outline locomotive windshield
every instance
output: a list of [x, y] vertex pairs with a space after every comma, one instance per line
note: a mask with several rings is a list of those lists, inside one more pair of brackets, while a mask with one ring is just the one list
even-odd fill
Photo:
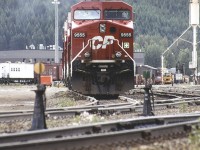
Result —
[[89, 20], [100, 19], [100, 10], [75, 10], [74, 13], [74, 19], [79, 20]]
[[128, 10], [105, 10], [104, 13], [104, 18], [107, 20], [129, 20], [131, 18], [130, 13], [130, 11]]

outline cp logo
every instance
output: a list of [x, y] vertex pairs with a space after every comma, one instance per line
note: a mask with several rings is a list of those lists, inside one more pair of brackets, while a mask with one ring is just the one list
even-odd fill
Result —
[[96, 36], [92, 38], [92, 49], [94, 50], [102, 48], [102, 49], [106, 49], [107, 45], [109, 45], [113, 44], [113, 40], [115, 39], [114, 36], [105, 36], [103, 40], [103, 37], [99, 36]]

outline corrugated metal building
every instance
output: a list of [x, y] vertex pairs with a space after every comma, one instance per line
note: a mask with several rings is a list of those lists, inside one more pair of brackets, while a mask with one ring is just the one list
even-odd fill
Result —
[[[0, 63], [2, 63], [8, 61], [12, 62], [13, 63], [18, 61], [21, 62], [33, 63], [38, 62], [54, 62], [55, 55], [55, 51], [51, 50], [9, 50], [7, 51], [0, 51]], [[62, 54], [62, 51], [59, 51], [59, 57], [61, 63]]]
[[144, 65], [144, 56], [145, 56], [144, 52], [134, 52], [134, 59], [136, 63], [136, 66]]
[[[41, 61], [44, 62], [54, 62], [55, 55], [55, 51], [51, 50], [10, 50], [6, 51], [0, 51], [0, 63], [2, 63], [7, 61], [16, 62], [16, 61], [25, 62], [30, 63], [28, 62], [33, 62], [33, 63]], [[137, 66], [144, 65], [144, 52], [135, 52], [134, 55], [134, 59], [136, 62], [136, 64]], [[62, 56], [62, 52], [64, 51], [59, 51], [59, 57], [61, 63]]]
[[149, 71], [150, 73], [151, 78], [154, 73], [154, 77], [155, 76], [157, 69], [157, 68], [147, 65], [140, 65], [138, 66], [137, 66], [136, 70], [137, 74], [143, 75], [144, 70], [145, 71]]

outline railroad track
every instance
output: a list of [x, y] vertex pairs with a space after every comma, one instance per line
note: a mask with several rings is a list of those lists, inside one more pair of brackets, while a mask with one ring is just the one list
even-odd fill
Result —
[[[126, 146], [135, 144], [146, 141], [163, 137], [167, 138], [173, 136], [177, 137], [188, 134], [191, 130], [191, 125], [199, 126], [200, 122], [196, 119], [200, 117], [200, 113], [195, 113], [191, 114], [185, 114], [177, 116], [171, 116], [149, 117], [148, 118], [140, 117], [136, 119], [132, 119], [120, 121], [115, 121], [104, 123], [98, 123], [90, 125], [86, 125], [75, 127], [55, 129], [50, 129], [35, 131], [31, 131], [19, 133], [11, 133], [3, 135], [0, 135], [0, 149], [9, 150], [16, 149], [24, 149], [29, 150], [36, 149], [40, 150], [45, 149], [65, 149], [67, 146], [67, 149], [107, 149], [111, 146], [113, 147], [125, 144]], [[46, 110], [46, 118], [50, 119], [55, 117], [60, 118], [65, 118], [77, 116], [84, 112], [87, 112], [91, 114], [108, 115], [116, 113], [125, 114], [130, 113], [141, 114], [143, 111], [143, 101], [138, 101], [134, 96], [134, 94], [130, 95], [120, 96], [119, 98], [122, 102], [115, 104], [99, 104], [99, 101], [91, 97], [85, 97], [77, 94], [80, 99], [85, 99], [89, 101], [86, 105], [82, 106], [59, 108]], [[154, 109], [156, 110], [171, 109], [179, 107], [183, 105], [191, 106], [200, 104], [200, 96], [197, 94], [192, 94], [188, 92], [182, 92], [178, 93], [169, 91], [155, 90], [154, 95], [158, 98], [155, 102]], [[7, 123], [27, 120], [31, 121], [34, 111], [26, 110], [24, 111], [2, 112], [0, 114], [0, 123]], [[143, 94], [142, 89], [136, 89], [137, 93]]]
[[[102, 114], [100, 115], [106, 114], [109, 110], [109, 114], [110, 113], [112, 112], [114, 107], [116, 112], [118, 107], [120, 111], [124, 110], [124, 111], [126, 110], [128, 106], [131, 107], [131, 104], [126, 103], [122, 103], [120, 104], [111, 104], [105, 105], [87, 106], [83, 106], [79, 107], [69, 108], [52, 109], [52, 110], [50, 109], [45, 112], [47, 120], [48, 119], [55, 118], [68, 118], [73, 117], [79, 115], [84, 112], [88, 112], [91, 114]], [[29, 121], [32, 119], [33, 113], [32, 111], [14, 111], [16, 112], [9, 113], [5, 112], [1, 112], [0, 117], [0, 122], [3, 123], [10, 122], [25, 121]], [[127, 107], [125, 107], [126, 105]]]
[[[47, 109], [46, 112], [46, 118], [48, 119], [55, 118], [68, 118], [73, 117], [79, 115], [84, 112], [87, 112], [91, 114], [107, 115], [115, 113], [119, 114], [120, 113], [136, 113], [141, 114], [143, 110], [143, 104], [132, 98], [124, 96], [120, 96], [119, 99], [124, 101], [124, 103], [110, 104], [102, 105], [98, 105], [98, 101], [96, 99], [92, 98], [90, 105], [89, 104], [85, 106], [59, 108], [51, 109]], [[179, 105], [188, 105], [186, 106], [200, 105], [200, 97], [193, 97], [187, 98], [189, 97], [182, 98], [181, 96], [177, 96], [173, 94], [167, 94], [163, 92], [159, 93], [159, 92], [154, 95], [156, 95], [169, 97], [172, 99], [168, 99], [156, 100], [154, 106], [154, 110], [159, 110], [177, 108], [181, 106]], [[26, 121], [31, 121], [33, 115], [33, 111], [29, 110], [25, 110], [26, 111], [1, 112], [0, 113], [0, 122], [3, 123], [11, 122]]]
[[130, 146], [140, 142], [155, 140], [159, 138], [167, 138], [173, 135], [174, 137], [186, 135], [191, 131], [193, 125], [199, 128], [200, 122], [198, 119], [200, 115], [199, 113], [195, 113], [191, 114], [187, 114], [174, 116], [164, 116], [150, 117], [146, 118], [144, 117], [137, 119], [131, 119], [120, 121], [115, 121], [88, 125], [76, 127], [58, 129], [33, 131], [25, 132], [16, 134], [12, 134], [4, 135], [0, 136], [0, 149], [7, 150], [16, 150], [21, 149], [31, 150], [35, 149], [39, 150], [46, 149], [50, 150], [65, 149], [92, 149], [105, 148], [111, 146], [117, 146], [125, 144]]

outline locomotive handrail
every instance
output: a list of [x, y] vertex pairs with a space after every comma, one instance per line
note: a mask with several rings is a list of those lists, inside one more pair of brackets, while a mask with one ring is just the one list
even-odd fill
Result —
[[[135, 77], [136, 66], [136, 62], [135, 61], [126, 51], [119, 43], [119, 40], [117, 39], [111, 39], [117, 41], [118, 46], [124, 51], [129, 58], [133, 61], [134, 65], [134, 75]], [[72, 75], [72, 64], [75, 60], [85, 49], [90, 43], [91, 40], [92, 42], [92, 39], [89, 39], [87, 44], [84, 48], [83, 46], [82, 50], [72, 59], [71, 64], [71, 77]]]
[[118, 46], [124, 51], [133, 62], [134, 64], [134, 75], [135, 77], [136, 66], [136, 62], [135, 61], [126, 51], [119, 43], [119, 40], [117, 39], [111, 39], [117, 41]]
[[117, 39], [111, 39], [117, 41], [117, 43], [122, 50], [127, 54], [130, 59], [134, 62], [133, 58], [129, 55], [123, 47], [119, 44], [119, 40]]
[[89, 39], [87, 45], [84, 47], [82, 49], [72, 60], [71, 63], [71, 71], [70, 69], [71, 73], [71, 77], [72, 75], [72, 64], [77, 57], [83, 52], [90, 43], [91, 40], [92, 42], [92, 39]]

